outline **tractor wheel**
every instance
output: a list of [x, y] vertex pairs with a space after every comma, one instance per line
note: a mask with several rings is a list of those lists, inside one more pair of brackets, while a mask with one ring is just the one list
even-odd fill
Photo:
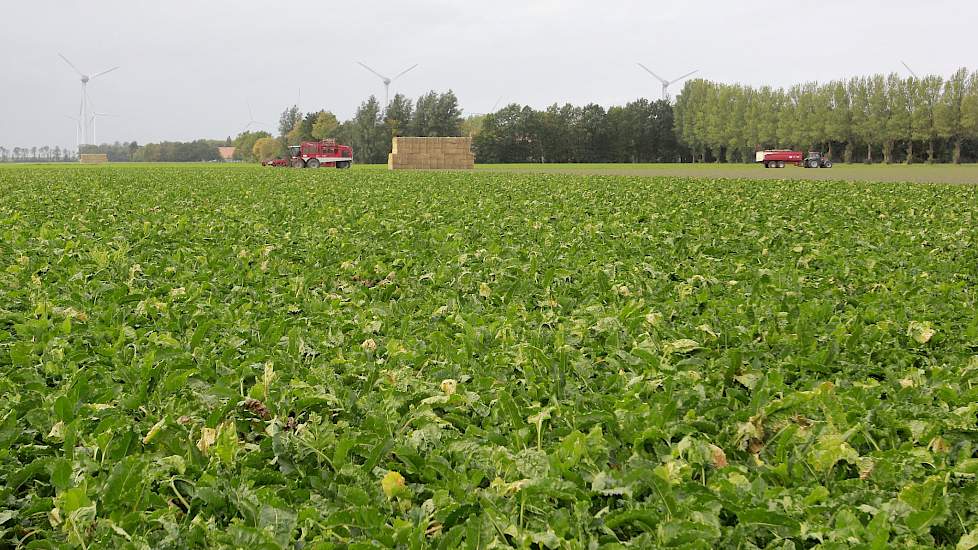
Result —
[[810, 160], [808, 164], [808, 167], [811, 168], [818, 168], [819, 166], [819, 162], [816, 160]]
[[350, 167], [350, 161], [340, 161], [336, 163], [336, 167], [340, 169], [345, 169]]
[[777, 168], [784, 168], [785, 166], [784, 161], [778, 161], [777, 164]]
[[825, 161], [823, 165], [824, 168], [832, 168], [833, 164], [831, 161]]
[[317, 159], [313, 158], [308, 161], [306, 166], [309, 168], [319, 168], [321, 162]]
[[303, 160], [297, 158], [292, 161], [291, 166], [294, 168], [305, 168], [306, 166]]

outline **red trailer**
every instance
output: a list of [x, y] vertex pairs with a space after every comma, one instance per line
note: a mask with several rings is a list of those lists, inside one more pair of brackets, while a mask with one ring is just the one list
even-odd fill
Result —
[[764, 164], [765, 168], [783, 168], [787, 164], [793, 164], [797, 166], [803, 166], [807, 168], [832, 168], [832, 162], [826, 158], [819, 152], [814, 151], [810, 152], [806, 155], [799, 151], [785, 150], [765, 150], [756, 152], [756, 162]]
[[352, 165], [353, 159], [352, 148], [346, 145], [337, 144], [334, 139], [326, 139], [321, 141], [307, 141], [297, 145], [289, 146], [290, 158], [290, 166], [297, 168], [316, 168], [323, 166], [342, 168], [348, 168]]

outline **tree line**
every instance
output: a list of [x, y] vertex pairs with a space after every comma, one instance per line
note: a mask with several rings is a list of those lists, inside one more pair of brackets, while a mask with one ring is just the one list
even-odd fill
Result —
[[[84, 154], [106, 154], [109, 162], [196, 162], [221, 160], [217, 147], [232, 144], [232, 140], [228, 138], [224, 140], [208, 140], [202, 139], [189, 142], [165, 142], [140, 145], [136, 142], [123, 142], [105, 143], [98, 145], [80, 145], [78, 153]], [[10, 149], [0, 146], [0, 162], [69, 162], [78, 160], [78, 154], [67, 147], [39, 147], [25, 148], [17, 147]]]
[[75, 151], [57, 146], [48, 146], [14, 147], [9, 149], [0, 145], [0, 162], [65, 162], [78, 160]]
[[169, 141], [157, 143], [149, 143], [140, 145], [136, 142], [116, 142], [111, 144], [89, 145], [83, 145], [79, 148], [82, 154], [95, 153], [105, 153], [110, 162], [204, 162], [221, 160], [218, 147], [232, 144], [230, 137], [225, 140], [214, 140], [200, 139], [188, 142]]
[[542, 111], [535, 110], [528, 106], [512, 104], [472, 122], [473, 148], [478, 162], [495, 163], [534, 162], [560, 163], [575, 162], [679, 162], [691, 156], [688, 149], [679, 142], [673, 129], [674, 125], [672, 106], [665, 100], [653, 101], [638, 99], [623, 106], [603, 107], [594, 103], [581, 107], [566, 104], [562, 106], [555, 104]]
[[799, 84], [787, 89], [724, 84], [698, 79], [686, 83], [674, 106], [676, 134], [693, 153], [694, 161], [754, 161], [754, 151], [771, 148], [785, 148], [823, 151], [831, 159], [840, 155], [844, 162], [958, 162], [978, 160], [978, 74], [962, 68], [946, 79], [937, 75], [902, 77], [896, 74], [879, 74], [829, 82]]

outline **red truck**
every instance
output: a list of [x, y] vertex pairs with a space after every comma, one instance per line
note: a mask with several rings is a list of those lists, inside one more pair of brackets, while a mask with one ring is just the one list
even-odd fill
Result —
[[803, 166], [807, 168], [832, 168], [832, 162], [823, 156], [820, 152], [814, 151], [810, 152], [806, 155], [799, 151], [785, 150], [764, 150], [756, 152], [756, 162], [763, 163], [765, 168], [784, 168], [786, 164], [793, 164], [797, 166]]
[[352, 148], [346, 145], [339, 144], [332, 138], [319, 141], [305, 141], [298, 145], [289, 146], [290, 157], [289, 164], [296, 168], [316, 168], [323, 166], [341, 168], [347, 168], [351, 167], [353, 160]]

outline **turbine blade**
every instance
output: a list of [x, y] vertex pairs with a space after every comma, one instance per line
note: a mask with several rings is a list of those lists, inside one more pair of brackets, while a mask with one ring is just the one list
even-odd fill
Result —
[[398, 74], [391, 79], [392, 81], [397, 79], [405, 74], [418, 66], [419, 65], [415, 64], [407, 69]]
[[63, 55], [60, 53], [58, 53], [59, 57], [66, 63], [74, 70], [75, 70], [78, 75], [84, 77], [85, 75], [72, 63]]
[[503, 98], [504, 97], [500, 96], [499, 97], [493, 105], [491, 111], [491, 112], [495, 113], [499, 104]]
[[641, 63], [637, 63], [637, 65], [644, 69], [646, 71], [654, 77], [664, 84], [668, 84], [668, 81], [659, 76], [647, 67]]
[[677, 78], [670, 82], [670, 84], [680, 81], [698, 72], [698, 70], [695, 70]]
[[383, 80], [388, 80], [387, 78], [363, 63], [359, 61], [357, 61], [358, 64], [370, 72], [374, 74]]
[[115, 67], [109, 69], [95, 74], [90, 77], [90, 79], [93, 79], [99, 76], [101, 76], [116, 70], [120, 68], [119, 66], [115, 66]]
[[918, 78], [916, 74], [905, 62], [901, 60], [901, 62], [903, 65], [910, 73], [914, 78]]

